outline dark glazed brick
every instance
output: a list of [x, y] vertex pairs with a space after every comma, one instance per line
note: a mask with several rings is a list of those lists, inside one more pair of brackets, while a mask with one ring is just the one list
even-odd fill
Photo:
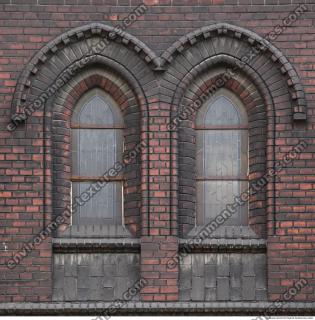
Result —
[[220, 277], [229, 276], [230, 272], [229, 263], [229, 255], [225, 254], [222, 254], [217, 256], [217, 275]]
[[205, 266], [204, 261], [204, 257], [205, 256], [197, 254], [199, 255], [192, 255], [192, 273], [193, 277], [204, 277], [204, 272]]
[[[241, 282], [242, 268], [242, 256], [238, 254], [236, 254], [230, 256], [230, 272], [231, 280], [230, 278], [231, 287], [234, 288], [240, 288], [242, 284]], [[263, 279], [263, 275], [259, 275], [262, 277]]]
[[244, 276], [242, 280], [242, 291], [243, 289], [242, 295], [244, 300], [254, 300], [255, 298], [255, 279], [254, 277], [250, 277]]
[[[231, 287], [230, 290], [230, 300], [233, 301], [239, 301], [243, 299], [242, 296], [242, 289], [239, 287]], [[261, 300], [267, 300], [265, 296], [264, 299], [261, 296]]]
[[222, 300], [229, 300], [229, 294], [230, 290], [229, 285], [229, 278], [227, 277], [218, 277], [217, 280], [217, 300], [221, 301]]
[[194, 277], [193, 275], [192, 280], [192, 289], [191, 293], [192, 301], [202, 301], [205, 299], [204, 294], [204, 286], [203, 288], [204, 282], [204, 278], [202, 277]]
[[215, 265], [207, 265], [206, 263], [205, 268], [205, 287], [208, 288], [212, 288], [216, 287], [216, 282], [217, 270], [217, 266]]

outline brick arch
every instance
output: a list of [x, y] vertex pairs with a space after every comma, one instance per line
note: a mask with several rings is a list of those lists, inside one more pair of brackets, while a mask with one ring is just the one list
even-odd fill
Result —
[[[250, 181], [252, 182], [265, 174], [266, 162], [266, 156], [265, 152], [266, 142], [266, 113], [264, 107], [263, 99], [259, 96], [255, 98], [256, 92], [248, 89], [240, 79], [230, 79], [226, 84], [224, 88], [230, 91], [240, 98], [247, 110], [249, 118], [249, 134], [250, 140], [249, 154]], [[180, 208], [190, 208], [185, 203], [185, 197], [181, 198], [182, 191], [190, 184], [195, 193], [194, 175], [188, 176], [188, 172], [195, 173], [195, 154], [192, 152], [191, 161], [182, 166], [182, 158], [188, 156], [187, 150], [195, 150], [195, 142], [194, 119], [190, 121], [184, 121], [179, 128], [179, 142], [178, 146], [179, 156], [179, 200]], [[266, 219], [265, 215], [266, 203], [265, 192], [260, 192], [250, 198], [249, 223], [259, 236], [265, 236], [266, 232]], [[192, 102], [197, 97], [201, 95], [214, 85], [219, 78], [220, 80], [220, 75], [208, 79], [204, 82], [197, 84], [198, 88], [194, 95]], [[182, 234], [185, 234], [185, 224], [178, 222], [182, 230]], [[179, 213], [179, 220], [183, 217], [186, 222], [187, 215]], [[194, 219], [195, 211], [191, 211], [192, 214], [191, 218]]]
[[[266, 83], [275, 83], [281, 78], [290, 95], [293, 120], [306, 120], [306, 105], [305, 94], [301, 82], [297, 73], [292, 65], [279, 49], [263, 38], [255, 33], [240, 27], [226, 23], [218, 23], [200, 28], [184, 36], [177, 41], [162, 54], [161, 59], [161, 68], [172, 68], [179, 60], [179, 56], [184, 58], [180, 60], [183, 68], [189, 72], [191, 68], [210, 56], [214, 57], [221, 54], [236, 58], [244, 62], [246, 66], [251, 67], [259, 73]], [[250, 50], [259, 50], [265, 59], [264, 63], [269, 63], [275, 72], [271, 75], [264, 72], [258, 72], [265, 67], [257, 61], [245, 60], [244, 51], [250, 54]]]
[[[181, 236], [186, 235], [193, 228], [195, 213], [194, 203], [195, 197], [191, 200], [184, 197], [187, 190], [195, 195], [194, 176], [195, 169], [194, 142], [194, 114], [190, 121], [181, 121], [176, 125], [174, 120], [188, 107], [190, 103], [203, 93], [208, 91], [216, 80], [226, 73], [227, 68], [233, 70], [236, 60], [224, 55], [217, 56], [207, 59], [193, 68], [182, 80], [175, 91], [171, 101], [172, 115], [171, 125], [173, 145], [178, 145], [174, 150], [174, 156], [177, 160], [178, 166], [178, 214], [179, 232]], [[254, 181], [264, 174], [267, 168], [272, 168], [274, 164], [274, 146], [275, 112], [270, 91], [255, 71], [247, 67], [240, 72], [234, 74], [224, 87], [239, 97], [247, 108], [251, 116], [250, 120], [253, 127], [251, 131], [255, 142], [251, 149], [250, 180]], [[274, 181], [267, 184], [267, 188], [251, 199], [249, 223], [259, 236], [266, 236], [266, 222], [270, 221], [269, 227], [274, 223], [274, 200], [272, 196], [266, 200], [266, 192], [274, 193]], [[190, 151], [192, 161], [188, 162], [187, 155]]]
[[[78, 101], [85, 93], [94, 88], [100, 88], [110, 95], [120, 108], [124, 118], [125, 125], [124, 134], [125, 148], [126, 152], [131, 152], [140, 143], [141, 135], [143, 128], [143, 121], [142, 117], [145, 110], [145, 100], [143, 96], [115, 71], [108, 68], [104, 69], [99, 66], [93, 66], [86, 69], [73, 78], [55, 94], [55, 95], [47, 104], [45, 115], [48, 131], [51, 132], [51, 164], [52, 171], [49, 175], [53, 177], [51, 199], [52, 197], [52, 206], [51, 211], [54, 216], [61, 214], [66, 206], [70, 204], [70, 178], [71, 174], [70, 131], [70, 124], [72, 113]], [[133, 236], [140, 236], [141, 232], [141, 187], [141, 165], [140, 161], [141, 155], [139, 155], [135, 161], [126, 166], [124, 174], [125, 180], [124, 187], [124, 221], [127, 228]]]
[[[39, 51], [34, 56], [27, 65], [18, 79], [11, 107], [11, 111], [12, 117], [23, 113], [23, 109], [28, 105], [32, 103], [34, 98], [34, 87], [39, 91], [49, 87], [54, 79], [54, 74], [58, 74], [69, 65], [83, 58], [90, 59], [97, 54], [112, 58], [124, 65], [145, 85], [145, 81], [153, 81], [152, 74], [147, 75], [142, 81], [141, 70], [146, 69], [153, 70], [159, 67], [159, 59], [152, 50], [137, 38], [123, 31], [117, 32], [114, 27], [98, 23], [93, 23], [87, 25], [72, 29], [62, 34], [47, 44]], [[98, 43], [102, 43], [103, 48], [98, 47]], [[101, 40], [96, 43], [95, 40]], [[142, 68], [138, 67], [142, 64]], [[42, 77], [43, 73], [46, 77]]]

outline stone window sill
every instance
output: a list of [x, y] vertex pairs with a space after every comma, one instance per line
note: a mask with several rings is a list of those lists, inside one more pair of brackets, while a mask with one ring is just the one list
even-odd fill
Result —
[[58, 238], [85, 238], [83, 239], [92, 238], [133, 238], [129, 231], [125, 227], [121, 225], [71, 225], [65, 231], [58, 230], [55, 237]]
[[263, 239], [206, 239], [200, 242], [195, 239], [180, 239], [179, 243], [180, 247], [180, 251], [190, 253], [210, 252], [235, 253], [239, 252], [248, 253], [262, 253], [266, 252], [266, 241]]
[[122, 238], [116, 238], [112, 239], [104, 238], [54, 238], [52, 244], [53, 242], [53, 251], [57, 253], [92, 252], [114, 252], [116, 253], [121, 252], [125, 252], [132, 253], [130, 252], [139, 253], [140, 251], [140, 239]]
[[261, 238], [257, 235], [254, 232], [249, 226], [224, 226], [210, 233], [203, 233], [204, 226], [198, 226], [191, 230], [186, 238], [179, 240], [181, 250], [188, 249], [190, 253], [201, 252], [261, 252], [266, 252], [266, 240]]

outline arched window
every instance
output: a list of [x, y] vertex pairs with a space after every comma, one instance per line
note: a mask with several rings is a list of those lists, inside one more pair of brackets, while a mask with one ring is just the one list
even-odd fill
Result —
[[[72, 219], [72, 225], [98, 225], [102, 224], [117, 225], [122, 224], [123, 200], [123, 180], [122, 171], [111, 176], [110, 169], [112, 169], [117, 161], [122, 161], [123, 145], [123, 118], [117, 105], [106, 93], [99, 89], [93, 89], [82, 97], [75, 108], [71, 121], [72, 165], [71, 179], [72, 185], [72, 200], [81, 203]], [[95, 191], [92, 197], [89, 191], [92, 186]], [[102, 177], [106, 177], [106, 182], [102, 181]], [[76, 201], [76, 197], [80, 197], [80, 201]], [[84, 202], [84, 198], [89, 199]]]
[[[248, 186], [248, 121], [246, 111], [241, 101], [228, 90], [223, 89], [217, 94], [201, 108], [196, 117], [197, 173], [196, 193], [197, 195], [197, 225], [204, 225], [214, 219], [225, 209], [226, 205], [235, 203], [234, 197], [240, 195]], [[226, 226], [238, 226], [247, 225], [248, 215], [248, 204], [241, 206], [236, 206], [236, 213], [231, 216], [224, 224]]]

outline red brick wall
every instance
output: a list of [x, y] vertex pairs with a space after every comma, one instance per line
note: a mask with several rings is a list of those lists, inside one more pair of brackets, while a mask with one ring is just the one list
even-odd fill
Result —
[[[268, 237], [269, 297], [276, 300], [295, 279], [307, 278], [309, 285], [294, 299], [314, 301], [315, 254], [315, 206], [314, 177], [315, 161], [314, 152], [315, 132], [315, 75], [313, 70], [315, 65], [315, 36], [314, 21], [315, 17], [313, 0], [197, 0], [147, 0], [148, 12], [127, 30], [145, 43], [159, 55], [180, 37], [197, 28], [216, 22], [226, 22], [249, 29], [262, 36], [270, 31], [300, 3], [305, 3], [309, 9], [304, 15], [275, 40], [273, 44], [278, 47], [296, 68], [305, 90], [307, 101], [307, 122], [293, 125], [291, 118], [285, 117], [276, 123], [276, 158], [280, 159], [300, 139], [306, 138], [310, 147], [294, 162], [294, 166], [283, 171], [277, 181], [275, 206], [276, 216], [275, 237]], [[140, 0], [0, 0], [0, 120], [1, 124], [0, 141], [0, 276], [0, 302], [18, 301], [49, 301], [51, 297], [51, 246], [49, 240], [14, 269], [8, 270], [4, 264], [11, 255], [42, 229], [43, 221], [50, 221], [50, 211], [43, 218], [44, 206], [44, 192], [43, 183], [50, 183], [42, 178], [44, 170], [42, 136], [36, 129], [41, 123], [27, 127], [23, 124], [13, 135], [5, 129], [10, 118], [12, 97], [18, 77], [33, 55], [46, 43], [69, 29], [93, 22], [100, 22], [110, 25], [117, 25]], [[171, 276], [165, 273], [162, 260], [174, 253], [174, 246], [177, 240], [172, 237], [172, 246], [164, 248], [170, 239], [163, 237], [176, 236], [176, 225], [170, 226], [171, 214], [170, 199], [173, 195], [168, 187], [170, 168], [170, 145], [169, 134], [164, 130], [169, 114], [168, 105], [152, 99], [150, 109], [152, 118], [149, 124], [151, 153], [149, 157], [150, 165], [149, 173], [152, 186], [149, 196], [151, 208], [149, 216], [151, 226], [149, 235], [144, 220], [143, 229], [150, 238], [144, 238], [142, 245], [144, 252], [142, 270], [152, 281], [152, 287], [143, 290], [143, 300], [176, 300], [177, 291], [173, 276], [178, 271], [173, 269]], [[147, 249], [149, 241], [158, 243], [157, 251], [161, 254], [157, 260], [153, 249]]]

